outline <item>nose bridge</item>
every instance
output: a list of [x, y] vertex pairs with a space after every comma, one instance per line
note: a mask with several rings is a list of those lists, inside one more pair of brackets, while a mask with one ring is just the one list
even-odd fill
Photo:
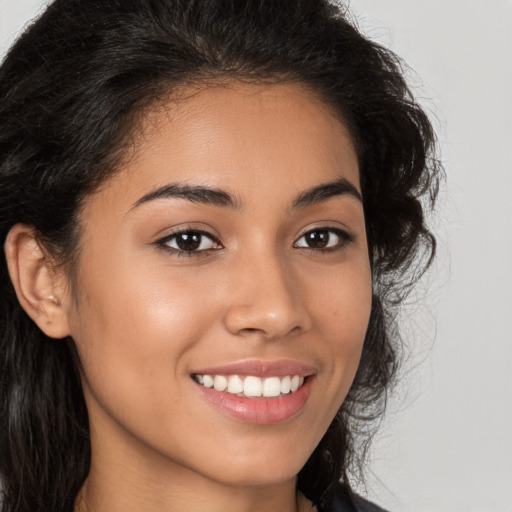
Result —
[[272, 339], [285, 336], [293, 331], [306, 329], [308, 324], [307, 315], [298, 293], [298, 283], [294, 278], [293, 268], [275, 247], [271, 248], [266, 246], [239, 256], [234, 271], [235, 277], [233, 294], [230, 300], [226, 317], [226, 326], [232, 334], [245, 335], [252, 333], [258, 333], [268, 339]]

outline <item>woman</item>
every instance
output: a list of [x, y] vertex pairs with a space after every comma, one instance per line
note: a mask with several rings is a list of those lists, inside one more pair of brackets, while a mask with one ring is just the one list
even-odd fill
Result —
[[347, 21], [340, 8], [324, 0], [87, 0], [56, 0], [12, 48], [0, 71], [0, 231], [6, 247], [1, 269], [1, 470], [4, 494], [2, 511], [250, 510], [319, 511], [379, 510], [352, 493], [349, 480], [362, 470], [372, 422], [380, 417], [398, 363], [399, 337], [393, 321], [395, 309], [434, 255], [434, 241], [423, 221], [422, 197], [432, 205], [440, 172], [433, 155], [434, 136], [427, 118], [410, 95], [394, 55], [362, 37]]

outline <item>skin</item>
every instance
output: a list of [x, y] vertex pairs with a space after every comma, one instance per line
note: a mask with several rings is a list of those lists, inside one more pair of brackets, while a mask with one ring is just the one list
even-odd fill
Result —
[[[11, 233], [6, 246], [11, 272], [21, 303], [46, 333], [57, 338], [69, 334], [74, 338], [83, 367], [83, 386], [91, 424], [92, 468], [76, 503], [76, 510], [100, 511], [284, 511], [309, 510], [312, 506], [295, 492], [296, 476], [324, 434], [347, 393], [358, 366], [371, 306], [371, 279], [362, 202], [352, 193], [337, 194], [294, 208], [297, 198], [312, 188], [342, 179], [360, 191], [358, 165], [353, 142], [343, 122], [309, 91], [297, 84], [255, 85], [232, 83], [200, 90], [147, 115], [132, 156], [121, 170], [86, 200], [80, 219], [82, 232], [74, 298], [69, 277], [51, 269], [29, 228], [19, 224]], [[315, 367], [310, 397], [298, 414], [285, 421], [270, 425], [239, 421], [205, 400], [191, 376], [198, 369], [247, 360], [291, 359]], [[235, 198], [235, 205], [204, 204], [181, 197], [164, 197], [137, 203], [157, 188], [173, 183], [221, 189]], [[175, 251], [176, 238], [157, 244], [177, 228], [207, 231], [201, 250], [193, 254]], [[323, 251], [310, 247], [303, 234], [323, 228], [332, 246]], [[332, 229], [350, 233], [347, 240]]]

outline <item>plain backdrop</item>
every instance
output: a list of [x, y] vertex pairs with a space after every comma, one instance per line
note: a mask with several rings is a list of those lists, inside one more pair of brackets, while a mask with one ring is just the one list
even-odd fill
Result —
[[[432, 224], [439, 238], [439, 257], [435, 266], [409, 304], [403, 317], [407, 345], [410, 355], [402, 381], [392, 400], [371, 454], [373, 461], [366, 488], [360, 490], [393, 512], [512, 512], [512, 88], [512, 0], [352, 0], [350, 7], [363, 33], [397, 52], [411, 66], [408, 75], [414, 93], [429, 112], [438, 133], [447, 179]], [[0, 0], [0, 59], [21, 29], [44, 6], [43, 0]]]

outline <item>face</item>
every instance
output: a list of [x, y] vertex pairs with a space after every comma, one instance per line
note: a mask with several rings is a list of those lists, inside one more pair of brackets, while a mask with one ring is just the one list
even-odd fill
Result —
[[69, 300], [68, 318], [82, 364], [84, 392], [90, 416], [93, 462], [147, 471], [167, 472], [177, 478], [186, 474], [232, 485], [260, 485], [293, 479], [319, 442], [348, 392], [358, 365], [370, 311], [371, 279], [355, 149], [345, 125], [315, 97], [298, 85], [232, 85], [201, 90], [147, 117], [133, 158], [98, 191], [87, 199], [81, 215], [82, 232], [76, 302]]

